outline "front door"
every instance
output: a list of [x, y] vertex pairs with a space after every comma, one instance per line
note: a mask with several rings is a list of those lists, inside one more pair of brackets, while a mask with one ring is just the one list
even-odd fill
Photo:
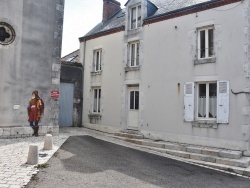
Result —
[[59, 122], [59, 126], [73, 126], [73, 106], [74, 88], [74, 84], [70, 83], [60, 83], [60, 101]]
[[128, 121], [127, 128], [130, 129], [138, 130], [139, 124], [139, 88], [137, 87], [129, 87], [128, 90]]

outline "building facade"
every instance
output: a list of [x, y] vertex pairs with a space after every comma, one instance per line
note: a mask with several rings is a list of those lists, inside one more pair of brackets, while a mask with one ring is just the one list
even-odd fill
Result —
[[[249, 65], [250, 49], [249, 45], [250, 33], [250, 1], [232, 0], [197, 0], [193, 1], [155, 0], [129, 0], [126, 4], [126, 9], [119, 9], [119, 2], [112, 0], [104, 0], [104, 11], [110, 10], [110, 16], [99, 24], [84, 36], [80, 38], [81, 47], [80, 56], [83, 61], [84, 71], [83, 126], [109, 132], [131, 129], [139, 131], [149, 138], [176, 142], [231, 149], [244, 151], [244, 155], [250, 156], [250, 92]], [[117, 5], [117, 9], [113, 10], [106, 7], [111, 4]]]
[[60, 132], [58, 126], [59, 100], [51, 98], [51, 91], [58, 91], [60, 82], [60, 63], [63, 19], [64, 5], [64, 0], [46, 0], [42, 1], [34, 0], [22, 0], [18, 1], [12, 0], [5, 1], [0, 1], [0, 66], [1, 64], [0, 76], [0, 138], [28, 136], [33, 133], [29, 125], [27, 114], [27, 107], [33, 91], [38, 90], [40, 96], [43, 100], [45, 104], [45, 112], [40, 124], [39, 134], [54, 133]]
[[72, 126], [76, 126], [81, 127], [82, 125], [82, 109], [83, 87], [83, 70], [82, 65], [79, 61], [79, 49], [65, 56], [61, 59], [61, 66], [60, 89], [60, 100], [59, 121], [59, 125], [60, 127], [67, 126], [67, 127]]

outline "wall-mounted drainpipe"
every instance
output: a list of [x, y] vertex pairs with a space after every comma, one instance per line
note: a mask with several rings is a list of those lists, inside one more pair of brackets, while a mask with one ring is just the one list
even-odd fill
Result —
[[[83, 62], [82, 77], [82, 85], [83, 83], [82, 90], [82, 94], [84, 94], [84, 76], [85, 62], [86, 54], [85, 56], [86, 52], [86, 38], [84, 38], [84, 42], [83, 57]], [[83, 115], [81, 114], [81, 125], [83, 126]], [[81, 100], [82, 102], [82, 109], [81, 113], [82, 113], [83, 113], [83, 95]]]
[[83, 57], [83, 69], [84, 71], [85, 63], [85, 59], [86, 55], [85, 57], [86, 49], [86, 37], [84, 40], [84, 50], [83, 54], [84, 52]]

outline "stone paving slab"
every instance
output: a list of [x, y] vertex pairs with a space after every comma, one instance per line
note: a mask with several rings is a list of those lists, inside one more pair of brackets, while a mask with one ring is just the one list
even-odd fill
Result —
[[39, 164], [46, 163], [51, 157], [66, 140], [69, 136], [64, 134], [63, 135], [55, 136], [53, 138], [53, 150], [43, 150], [44, 142], [44, 136], [12, 139], [0, 139], [0, 187], [16, 187], [21, 188], [25, 186], [30, 180], [33, 175], [37, 174], [38, 170], [35, 165], [30, 165], [26, 164], [28, 155], [29, 145], [32, 144], [38, 144], [39, 154], [46, 154], [46, 157], [39, 156]]

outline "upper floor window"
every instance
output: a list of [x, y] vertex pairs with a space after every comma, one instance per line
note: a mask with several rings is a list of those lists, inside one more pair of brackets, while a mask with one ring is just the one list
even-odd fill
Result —
[[135, 29], [139, 27], [141, 27], [141, 5], [137, 5], [139, 6], [132, 7], [130, 10], [130, 29]]
[[208, 27], [204, 28], [198, 29], [198, 59], [203, 59], [210, 58], [214, 56], [214, 27]]
[[102, 51], [100, 48], [99, 50], [95, 50], [94, 53], [94, 57], [93, 70], [94, 72], [98, 72], [101, 71], [101, 67], [102, 69], [101, 64], [101, 57]]
[[129, 45], [129, 65], [130, 67], [134, 67], [139, 66], [139, 41], [135, 42], [131, 42]]

